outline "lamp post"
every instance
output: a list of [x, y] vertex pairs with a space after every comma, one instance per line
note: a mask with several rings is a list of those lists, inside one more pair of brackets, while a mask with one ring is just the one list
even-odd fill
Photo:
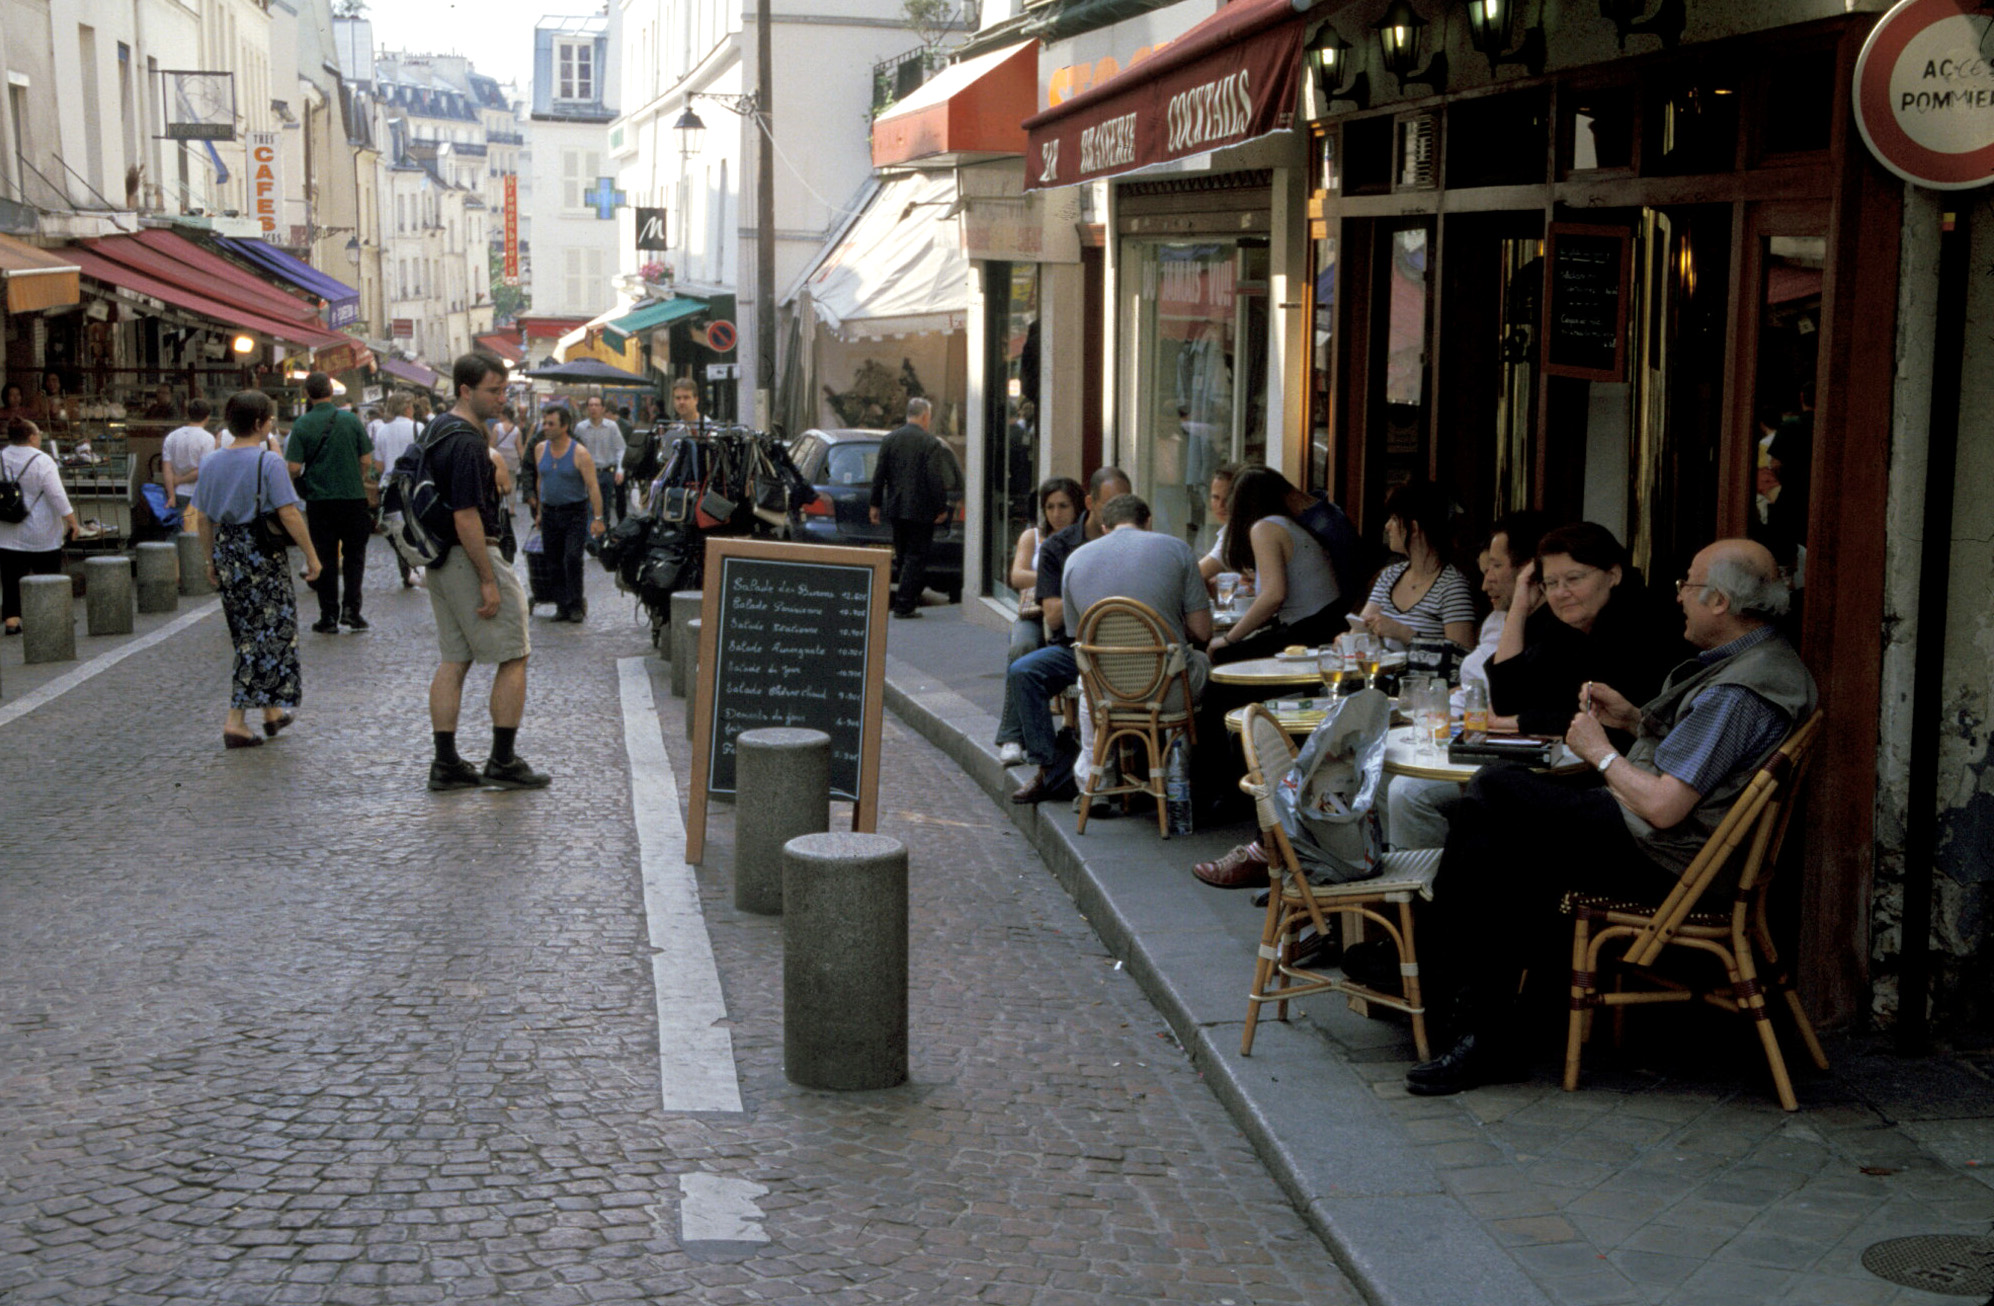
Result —
[[756, 282], [755, 309], [757, 352], [756, 415], [764, 429], [771, 424], [775, 372], [776, 332], [774, 294], [775, 269], [774, 162], [771, 112], [772, 62], [769, 0], [757, 0], [758, 87], [752, 95], [690, 92], [687, 107], [674, 127], [681, 132], [682, 160], [698, 150], [705, 126], [690, 104], [699, 97], [717, 101], [732, 111], [750, 118], [757, 128], [756, 249]]

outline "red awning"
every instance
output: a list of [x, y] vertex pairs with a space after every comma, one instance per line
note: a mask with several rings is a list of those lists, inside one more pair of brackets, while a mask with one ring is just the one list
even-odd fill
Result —
[[131, 236], [107, 238], [99, 243], [99, 249], [119, 261], [219, 297], [240, 302], [242, 307], [279, 321], [296, 321], [305, 327], [332, 336], [337, 343], [346, 344], [349, 338], [324, 326], [316, 302], [279, 288], [250, 271], [170, 231], [150, 228]]
[[1025, 121], [1027, 136], [1027, 190], [1059, 187], [1116, 175], [1250, 141], [1292, 127], [1298, 94], [1309, 0], [1234, 0], [1159, 52], [1093, 88]]
[[66, 251], [84, 274], [109, 285], [142, 294], [232, 328], [268, 335], [288, 343], [318, 347], [339, 343], [344, 338], [320, 328], [310, 328], [294, 321], [280, 321], [213, 297], [169, 275], [154, 275], [100, 252], [97, 247], [130, 237], [74, 243]]
[[881, 167], [945, 155], [1019, 155], [1027, 146], [1021, 122], [1032, 113], [1037, 91], [1037, 44], [1030, 42], [971, 58], [947, 68], [875, 119], [872, 137], [873, 165]]
[[516, 340], [507, 334], [498, 332], [477, 335], [474, 339], [475, 345], [495, 354], [505, 361], [516, 363], [524, 361], [524, 354]]

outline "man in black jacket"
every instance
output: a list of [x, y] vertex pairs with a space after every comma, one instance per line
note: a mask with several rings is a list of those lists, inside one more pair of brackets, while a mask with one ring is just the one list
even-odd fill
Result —
[[894, 617], [917, 619], [927, 562], [936, 526], [946, 521], [949, 511], [948, 492], [961, 484], [952, 453], [931, 433], [932, 407], [928, 400], [917, 397], [908, 399], [906, 424], [889, 434], [881, 446], [871, 486], [869, 520], [876, 525], [884, 518], [891, 523], [899, 578], [891, 609]]

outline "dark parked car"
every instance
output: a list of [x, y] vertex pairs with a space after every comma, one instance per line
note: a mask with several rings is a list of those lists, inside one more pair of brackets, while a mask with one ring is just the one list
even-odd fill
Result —
[[[889, 523], [874, 525], [869, 522], [870, 492], [880, 447], [888, 431], [836, 428], [806, 430], [787, 447], [799, 471], [818, 493], [815, 502], [791, 513], [791, 535], [797, 540], [848, 546], [891, 546], [892, 532]], [[937, 530], [926, 577], [926, 588], [946, 593], [950, 602], [960, 602], [963, 583], [963, 515], [960, 495], [952, 495], [953, 510], [949, 521]]]

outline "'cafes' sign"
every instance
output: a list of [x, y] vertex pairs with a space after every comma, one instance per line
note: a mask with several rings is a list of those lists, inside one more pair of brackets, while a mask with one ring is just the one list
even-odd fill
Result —
[[1891, 171], [1913, 183], [1937, 189], [1966, 189], [1994, 183], [1994, 4], [1988, 0], [1901, 0], [1874, 27], [1857, 61], [1854, 98], [1858, 127], [1873, 153]]

